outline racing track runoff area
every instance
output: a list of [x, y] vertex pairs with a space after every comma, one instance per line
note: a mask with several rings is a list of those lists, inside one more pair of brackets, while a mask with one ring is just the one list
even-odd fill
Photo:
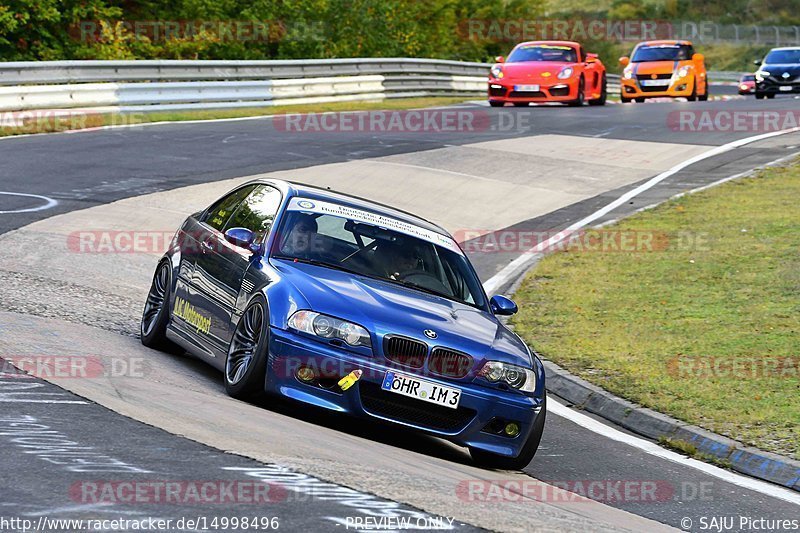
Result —
[[[798, 494], [711, 467], [700, 469], [678, 454], [653, 455], [649, 442], [611, 424], [562, 406], [552, 409], [539, 452], [524, 473], [475, 469], [465, 450], [431, 437], [373, 425], [271, 399], [263, 405], [244, 404], [225, 396], [219, 374], [193, 359], [146, 350], [135, 337], [140, 313], [158, 255], [155, 245], [138, 253], [96, 253], [90, 237], [103, 232], [171, 234], [187, 214], [201, 208], [238, 183], [262, 174], [330, 187], [406, 209], [441, 224], [462, 241], [478, 232], [562, 229], [596, 212], [654, 177], [726, 143], [752, 136], [758, 132], [677, 132], [668, 126], [671, 112], [689, 109], [754, 109], [752, 101], [699, 103], [670, 103], [574, 109], [552, 107], [492, 110], [473, 105], [456, 108], [470, 112], [529, 114], [525, 127], [509, 132], [303, 134], [276, 130], [271, 119], [164, 125], [0, 140], [2, 189], [45, 197], [37, 202], [20, 199], [2, 215], [0, 353], [5, 360], [23, 357], [75, 357], [103, 368], [88, 376], [25, 377], [6, 364], [0, 379], [0, 439], [4, 444], [1, 516], [27, 518], [183, 518], [278, 517], [281, 528], [328, 531], [367, 527], [355, 518], [412, 517], [413, 527], [526, 531], [622, 531], [699, 530], [701, 517], [797, 518]], [[591, 222], [601, 224], [680, 193], [799, 153], [800, 133], [767, 138], [705, 159], [674, 173]], [[128, 482], [175, 482], [182, 496], [199, 482], [226, 483], [263, 499], [197, 504], [190, 501], [98, 501], [94, 487], [115, 487]], [[534, 258], [518, 249], [500, 253], [469, 254], [483, 281], [502, 293]], [[592, 483], [619, 483], [630, 492], [618, 496], [608, 489], [595, 502], [568, 494]], [[487, 481], [509, 488], [493, 500], [479, 496]], [[795, 100], [777, 99], [758, 106], [778, 110], [798, 107]], [[46, 209], [30, 210], [47, 199], [58, 202]], [[520, 271], [509, 272], [506, 266], [516, 260]], [[269, 485], [266, 494], [251, 481]]]

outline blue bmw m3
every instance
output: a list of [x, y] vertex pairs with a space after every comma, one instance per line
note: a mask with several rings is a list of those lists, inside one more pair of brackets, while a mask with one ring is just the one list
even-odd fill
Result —
[[530, 462], [538, 448], [546, 416], [544, 366], [521, 339], [496, 318], [517, 312], [516, 304], [501, 295], [488, 299], [475, 271], [457, 243], [444, 229], [414, 215], [367, 200], [299, 184], [273, 180], [256, 180], [236, 188], [205, 209], [186, 218], [157, 267], [140, 322], [142, 344], [157, 349], [183, 349], [223, 371], [226, 392], [239, 399], [252, 400], [268, 393], [354, 416], [405, 426], [468, 447], [475, 463], [492, 468], [521, 469]]

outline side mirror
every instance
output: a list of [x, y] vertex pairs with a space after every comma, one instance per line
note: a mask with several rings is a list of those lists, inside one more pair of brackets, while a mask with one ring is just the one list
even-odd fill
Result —
[[703, 54], [699, 53], [695, 53], [692, 57], [692, 60], [695, 62], [703, 62], [705, 58]]
[[623, 56], [619, 58], [619, 62], [621, 66], [625, 67], [629, 65], [630, 61], [629, 57], [625, 56]]
[[504, 56], [498, 56], [495, 58], [495, 62], [498, 63], [504, 63], [505, 59]]
[[229, 229], [225, 233], [225, 239], [229, 242], [235, 245], [243, 248], [250, 249], [255, 239], [255, 234], [250, 230], [245, 228], [237, 227]]
[[753, 61], [753, 64], [757, 66], [761, 66], [762, 62], [760, 59], [757, 59]]
[[586, 62], [589, 63], [593, 63], [597, 62], [599, 58], [598, 54], [592, 53], [587, 53], [586, 56]]
[[513, 301], [506, 297], [501, 295], [495, 295], [490, 300], [490, 305], [492, 312], [496, 315], [512, 315], [518, 312], [518, 306]]

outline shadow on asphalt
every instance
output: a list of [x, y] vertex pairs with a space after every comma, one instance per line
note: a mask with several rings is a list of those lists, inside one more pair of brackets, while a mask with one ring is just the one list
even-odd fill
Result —
[[[466, 448], [459, 448], [450, 443], [424, 433], [402, 428], [375, 420], [367, 420], [323, 409], [319, 407], [290, 400], [279, 396], [270, 395], [254, 404], [274, 413], [347, 434], [455, 463], [472, 465], [471, 458]], [[182, 356], [163, 354], [167, 357], [172, 357], [190, 373], [198, 377], [203, 386], [208, 388], [209, 394], [227, 395], [223, 383], [222, 373], [202, 361], [187, 354]]]

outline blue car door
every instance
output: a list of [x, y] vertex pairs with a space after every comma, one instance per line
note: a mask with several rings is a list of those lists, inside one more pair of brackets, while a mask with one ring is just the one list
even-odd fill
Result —
[[194, 274], [194, 283], [197, 290], [196, 299], [197, 312], [209, 318], [208, 329], [205, 333], [219, 351], [226, 352], [235, 325], [238, 320], [237, 303], [244, 276], [254, 261], [261, 256], [250, 248], [241, 247], [225, 239], [225, 232], [233, 228], [246, 228], [255, 234], [254, 245], [262, 243], [270, 230], [281, 201], [281, 193], [273, 187], [261, 183], [249, 190], [244, 200], [239, 203], [221, 227], [214, 227], [214, 219], [209, 225], [204, 246], [201, 242], [202, 252], [196, 256]]
[[184, 335], [190, 337], [210, 356], [220, 349], [219, 331], [224, 325], [218, 318], [209, 314], [207, 310], [211, 308], [206, 302], [210, 294], [208, 277], [205, 270], [198, 271], [197, 266], [199, 261], [206, 269], [208, 265], [201, 260], [213, 252], [217, 235], [221, 235], [227, 221], [255, 186], [251, 185], [233, 191], [217, 201], [195, 219], [190, 218], [183, 228], [181, 247], [181, 264], [176, 282], [176, 288], [172, 311], [172, 325]]

